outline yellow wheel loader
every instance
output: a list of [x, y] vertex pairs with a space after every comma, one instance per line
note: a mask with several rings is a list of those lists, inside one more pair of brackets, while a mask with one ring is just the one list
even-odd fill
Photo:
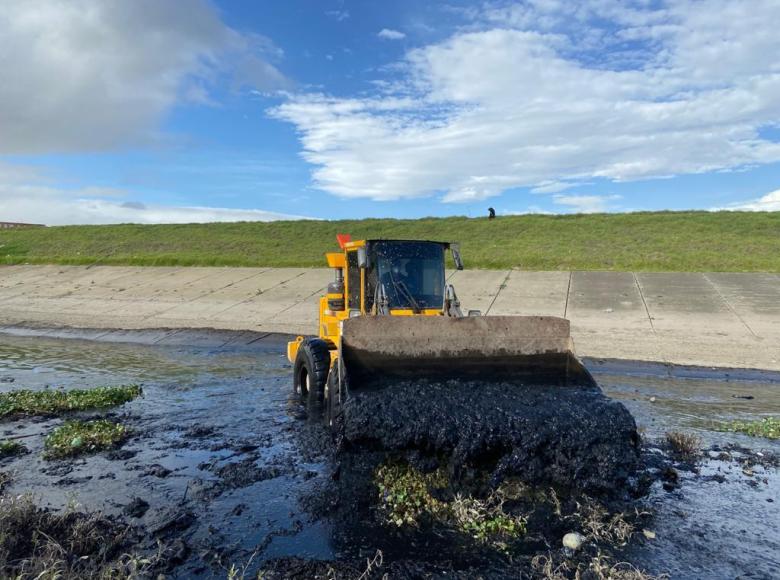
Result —
[[447, 281], [444, 256], [450, 251], [457, 270], [464, 269], [458, 245], [445, 242], [408, 240], [351, 240], [348, 235], [338, 235], [341, 252], [326, 253], [328, 265], [335, 270], [335, 281], [329, 284], [326, 295], [320, 298], [318, 337], [300, 337], [288, 344], [287, 357], [294, 365], [293, 388], [304, 402], [322, 406], [326, 420], [331, 426], [335, 424], [351, 391], [374, 386], [393, 378], [506, 378], [516, 381], [558, 385], [593, 383], [593, 379], [572, 353], [569, 322], [563, 318], [534, 316], [483, 316], [477, 311], [462, 312], [455, 290]]

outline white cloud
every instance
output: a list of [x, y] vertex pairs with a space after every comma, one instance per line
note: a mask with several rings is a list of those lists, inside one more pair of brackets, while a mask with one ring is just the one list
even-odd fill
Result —
[[602, 213], [610, 210], [609, 202], [622, 198], [618, 195], [553, 195], [554, 203], [568, 207], [571, 212], [576, 213]]
[[0, 14], [0, 153], [39, 153], [104, 150], [152, 139], [161, 117], [179, 100], [211, 103], [210, 86], [217, 80], [230, 80], [234, 87], [248, 85], [263, 91], [289, 86], [289, 82], [271, 62], [282, 54], [266, 37], [239, 33], [225, 25], [208, 0], [4, 0]]
[[294, 123], [300, 134], [304, 158], [312, 164], [314, 185], [337, 196], [386, 200], [437, 195], [450, 202], [484, 199], [511, 188], [528, 187], [547, 194], [564, 189], [565, 184], [597, 179], [624, 181], [739, 168], [745, 165], [780, 161], [780, 144], [760, 137], [760, 128], [780, 122], [780, 39], [775, 26], [780, 19], [780, 3], [774, 0], [736, 0], [666, 1], [657, 6], [643, 1], [592, 0], [580, 3], [531, 1], [474, 11], [471, 26], [444, 41], [409, 51], [401, 64], [386, 70], [400, 70], [402, 76], [369, 97], [341, 98], [301, 93], [270, 112], [273, 116]]
[[397, 30], [384, 28], [376, 35], [380, 38], [388, 40], [400, 40], [405, 38], [406, 34], [402, 32]]
[[272, 221], [284, 219], [307, 219], [300, 216], [289, 215], [255, 209], [240, 209], [194, 206], [177, 206], [146, 204], [127, 198], [133, 193], [113, 188], [89, 187], [74, 189], [65, 189], [51, 186], [44, 177], [29, 168], [0, 164], [0, 221], [39, 223], [51, 225], [132, 223], [188, 223], [254, 221]]
[[716, 208], [716, 210], [722, 210], [724, 209], [738, 211], [769, 211], [771, 212], [780, 211], [780, 189], [771, 192], [759, 198], [745, 202], [736, 204], [732, 204], [725, 208]]

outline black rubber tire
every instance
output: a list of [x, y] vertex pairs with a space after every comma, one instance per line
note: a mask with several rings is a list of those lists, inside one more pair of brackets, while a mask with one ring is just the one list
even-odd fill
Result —
[[325, 402], [325, 410], [324, 417], [326, 425], [333, 431], [337, 430], [341, 416], [342, 411], [341, 406], [340, 389], [338, 375], [338, 366], [334, 365], [328, 377], [326, 385]]
[[293, 382], [294, 393], [299, 397], [300, 401], [309, 405], [322, 405], [323, 395], [330, 365], [330, 351], [326, 342], [317, 338], [309, 338], [302, 341], [299, 347], [294, 365]]

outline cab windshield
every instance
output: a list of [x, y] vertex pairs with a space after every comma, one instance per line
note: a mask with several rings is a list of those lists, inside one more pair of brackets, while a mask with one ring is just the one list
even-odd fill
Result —
[[445, 280], [444, 263], [444, 248], [441, 244], [428, 242], [378, 241], [371, 244], [372, 272], [368, 278], [367, 309], [373, 307], [379, 285], [390, 309], [411, 309], [416, 312], [425, 309], [443, 309]]

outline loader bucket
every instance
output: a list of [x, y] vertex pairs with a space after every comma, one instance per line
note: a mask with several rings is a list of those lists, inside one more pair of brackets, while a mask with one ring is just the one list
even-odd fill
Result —
[[341, 349], [342, 363], [349, 377], [350, 389], [360, 388], [395, 378], [410, 378], [509, 380], [536, 384], [593, 386], [595, 382], [574, 355], [569, 321], [559, 317], [519, 316], [454, 317], [438, 316], [365, 316], [348, 319], [343, 322]]

